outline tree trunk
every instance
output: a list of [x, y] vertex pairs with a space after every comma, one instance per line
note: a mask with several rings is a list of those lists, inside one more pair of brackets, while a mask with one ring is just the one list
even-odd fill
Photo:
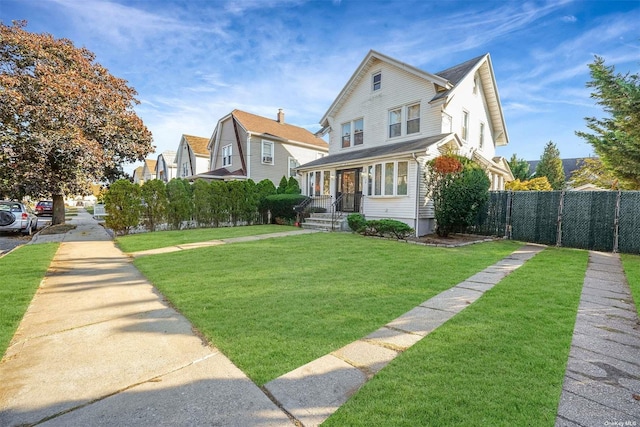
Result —
[[63, 224], [65, 223], [65, 215], [64, 196], [61, 194], [53, 196], [53, 208], [52, 225]]

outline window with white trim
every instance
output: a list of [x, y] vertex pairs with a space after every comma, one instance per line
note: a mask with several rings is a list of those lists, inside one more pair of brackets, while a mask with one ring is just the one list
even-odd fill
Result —
[[349, 123], [344, 123], [342, 126], [342, 148], [347, 148], [351, 146], [351, 122], [347, 122]]
[[402, 109], [400, 108], [389, 111], [389, 138], [401, 136], [401, 131]]
[[188, 169], [188, 162], [184, 162], [182, 165], [182, 176], [184, 177], [189, 176]]
[[479, 148], [481, 148], [482, 150], [484, 143], [484, 132], [485, 126], [483, 122], [480, 123], [479, 132]]
[[331, 178], [330, 171], [326, 170], [327, 171], [315, 171], [307, 173], [308, 196], [314, 197], [312, 196], [330, 195], [330, 184]]
[[364, 139], [363, 126], [364, 122], [363, 118], [355, 120], [342, 124], [342, 131], [341, 148], [348, 148], [355, 145], [363, 145]]
[[295, 170], [300, 164], [295, 158], [291, 157], [288, 158], [289, 170], [289, 177], [294, 177], [296, 176], [296, 172]]
[[261, 164], [267, 164], [274, 165], [274, 143], [270, 141], [262, 140], [261, 159]]
[[463, 141], [467, 141], [468, 137], [469, 116], [469, 112], [463, 110], [462, 119], [461, 138]]
[[356, 119], [353, 123], [354, 131], [354, 145], [362, 145], [363, 143], [363, 119], [361, 118], [357, 120]]
[[223, 167], [226, 166], [230, 166], [232, 163], [232, 146], [230, 143], [229, 145], [223, 146], [222, 149], [222, 163]]
[[368, 180], [367, 187], [367, 194], [370, 196], [406, 196], [408, 193], [407, 189], [408, 177], [408, 161], [393, 161], [375, 164], [367, 167], [367, 176]]
[[411, 134], [420, 132], [420, 103], [412, 105], [407, 107], [407, 114], [406, 133]]
[[375, 91], [380, 90], [381, 88], [381, 72], [378, 72], [372, 75], [372, 90]]

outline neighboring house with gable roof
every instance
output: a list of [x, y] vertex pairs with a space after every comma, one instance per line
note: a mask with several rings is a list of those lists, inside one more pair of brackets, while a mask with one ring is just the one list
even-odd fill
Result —
[[183, 134], [180, 141], [176, 154], [175, 162], [177, 167], [176, 178], [191, 178], [199, 174], [207, 171], [209, 167], [209, 151], [207, 147], [210, 139], [206, 138]]
[[156, 178], [156, 167], [157, 161], [155, 160], [150, 159], [146, 159], [145, 158], [143, 167], [142, 176], [143, 183]]
[[432, 204], [428, 203], [423, 178], [426, 162], [451, 149], [480, 163], [485, 169], [491, 181], [491, 190], [503, 190], [505, 182], [513, 179], [507, 160], [495, 155], [496, 146], [505, 146], [509, 141], [490, 56], [486, 54], [434, 74], [426, 72], [372, 50], [366, 56], [320, 121], [324, 133], [329, 133], [329, 155], [298, 167], [304, 178], [303, 193], [319, 201], [328, 199], [333, 202], [332, 209], [344, 212], [361, 212], [369, 219], [391, 218], [405, 222], [416, 230], [416, 235], [423, 235], [432, 231], [434, 225]]
[[144, 168], [144, 166], [139, 166], [134, 169], [133, 174], [133, 183], [136, 184], [142, 185], [144, 182], [143, 174]]
[[156, 162], [156, 166], [155, 170], [157, 179], [164, 181], [165, 183], [169, 181], [177, 176], [177, 168], [175, 160], [176, 158], [176, 151], [171, 150], [167, 150], [159, 154]]
[[242, 179], [251, 179], [256, 182], [269, 178], [277, 188], [283, 176], [299, 179], [295, 170], [300, 164], [313, 161], [327, 154], [328, 146], [324, 140], [303, 128], [285, 123], [284, 112], [280, 109], [275, 120], [236, 109], [219, 120], [207, 147], [210, 152], [210, 170], [205, 173], [199, 173], [195, 178], [227, 180]]

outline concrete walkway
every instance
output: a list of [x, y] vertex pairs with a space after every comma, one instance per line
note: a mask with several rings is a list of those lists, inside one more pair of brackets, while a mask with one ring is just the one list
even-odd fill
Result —
[[556, 426], [570, 427], [575, 426], [640, 426], [640, 323], [618, 254], [590, 252], [588, 267], [584, 282], [565, 379], [556, 422]]
[[[198, 337], [187, 320], [170, 307], [114, 244], [107, 233], [87, 213], [81, 213], [73, 221], [78, 227], [64, 236], [47, 275], [37, 292], [0, 366], [0, 426], [31, 425], [41, 423], [47, 426], [147, 425], [162, 426], [190, 425], [259, 426], [291, 426], [292, 422], [263, 392], [223, 355]], [[42, 242], [54, 239], [42, 235]]]

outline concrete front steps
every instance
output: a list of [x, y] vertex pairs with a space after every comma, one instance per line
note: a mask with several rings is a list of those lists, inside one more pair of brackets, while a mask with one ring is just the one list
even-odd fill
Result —
[[310, 217], [306, 218], [302, 224], [303, 229], [327, 231], [344, 231], [348, 230], [348, 226], [345, 213], [340, 219], [332, 220], [332, 213], [312, 213]]

